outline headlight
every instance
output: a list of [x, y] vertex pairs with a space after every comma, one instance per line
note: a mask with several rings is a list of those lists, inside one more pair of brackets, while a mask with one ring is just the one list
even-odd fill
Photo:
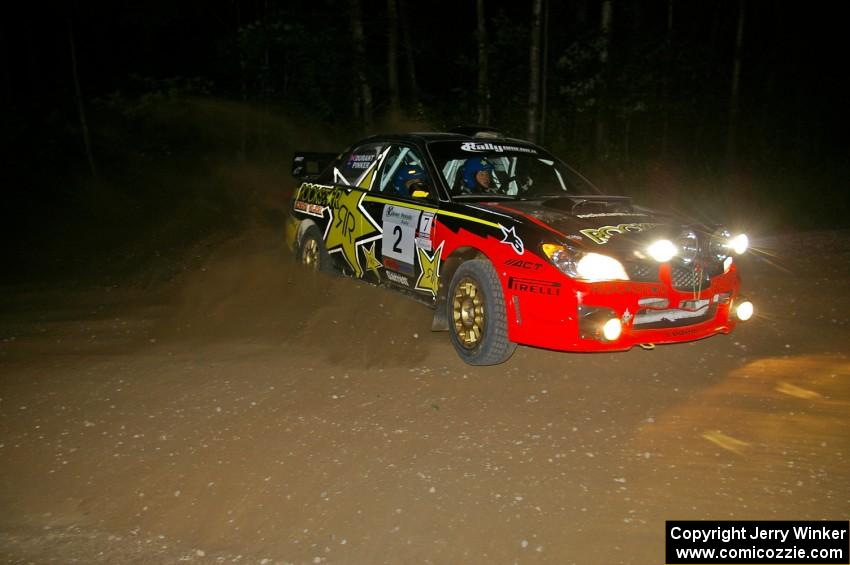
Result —
[[685, 264], [692, 262], [696, 257], [699, 251], [698, 239], [696, 233], [692, 231], [685, 231], [680, 235], [678, 243], [679, 251], [679, 255]]
[[665, 263], [674, 257], [677, 253], [677, 248], [671, 241], [664, 239], [653, 242], [647, 249], [647, 251], [654, 260], [660, 263]]
[[629, 278], [620, 262], [608, 256], [595, 253], [584, 253], [563, 245], [546, 243], [542, 245], [542, 251], [558, 269], [571, 277], [592, 282], [611, 280], [628, 280]]

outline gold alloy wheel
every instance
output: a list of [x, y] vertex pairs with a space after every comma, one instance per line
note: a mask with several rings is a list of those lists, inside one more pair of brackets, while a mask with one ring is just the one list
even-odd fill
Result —
[[483, 337], [486, 322], [485, 303], [484, 297], [476, 281], [465, 276], [460, 282], [455, 289], [452, 306], [452, 315], [455, 331], [463, 347], [467, 349], [473, 349], [479, 345]]
[[302, 264], [313, 270], [318, 270], [320, 263], [320, 253], [318, 241], [312, 237], [307, 239], [302, 250], [301, 259]]

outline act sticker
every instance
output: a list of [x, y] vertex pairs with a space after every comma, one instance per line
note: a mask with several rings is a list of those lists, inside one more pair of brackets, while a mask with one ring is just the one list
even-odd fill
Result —
[[415, 258], [415, 242], [420, 221], [421, 211], [396, 205], [385, 205], [383, 212], [383, 226], [382, 253], [383, 257], [390, 257], [404, 264], [413, 265]]

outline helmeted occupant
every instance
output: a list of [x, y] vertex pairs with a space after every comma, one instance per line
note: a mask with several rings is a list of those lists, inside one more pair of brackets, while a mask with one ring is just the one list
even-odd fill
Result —
[[428, 192], [426, 181], [427, 177], [424, 170], [420, 167], [416, 165], [404, 165], [399, 168], [394, 180], [394, 184], [398, 195], [404, 197], [410, 197], [414, 191], [419, 190]]
[[494, 169], [493, 164], [484, 157], [475, 157], [467, 159], [462, 170], [463, 183], [462, 192], [469, 193], [474, 193], [490, 191], [494, 188], [492, 176]]

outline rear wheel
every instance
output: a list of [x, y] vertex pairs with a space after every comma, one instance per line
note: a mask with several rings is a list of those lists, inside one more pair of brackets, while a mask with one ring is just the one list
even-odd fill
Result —
[[471, 260], [463, 263], [456, 271], [450, 284], [447, 304], [451, 341], [459, 356], [467, 363], [473, 365], [492, 365], [505, 362], [513, 353], [517, 345], [508, 339], [507, 328], [507, 318], [503, 292], [496, 273], [491, 264], [485, 260]]
[[301, 264], [311, 270], [317, 272], [323, 272], [327, 273], [332, 272], [331, 259], [324, 245], [323, 240], [319, 231], [315, 226], [310, 226], [306, 231], [301, 239], [298, 254], [298, 259]]

